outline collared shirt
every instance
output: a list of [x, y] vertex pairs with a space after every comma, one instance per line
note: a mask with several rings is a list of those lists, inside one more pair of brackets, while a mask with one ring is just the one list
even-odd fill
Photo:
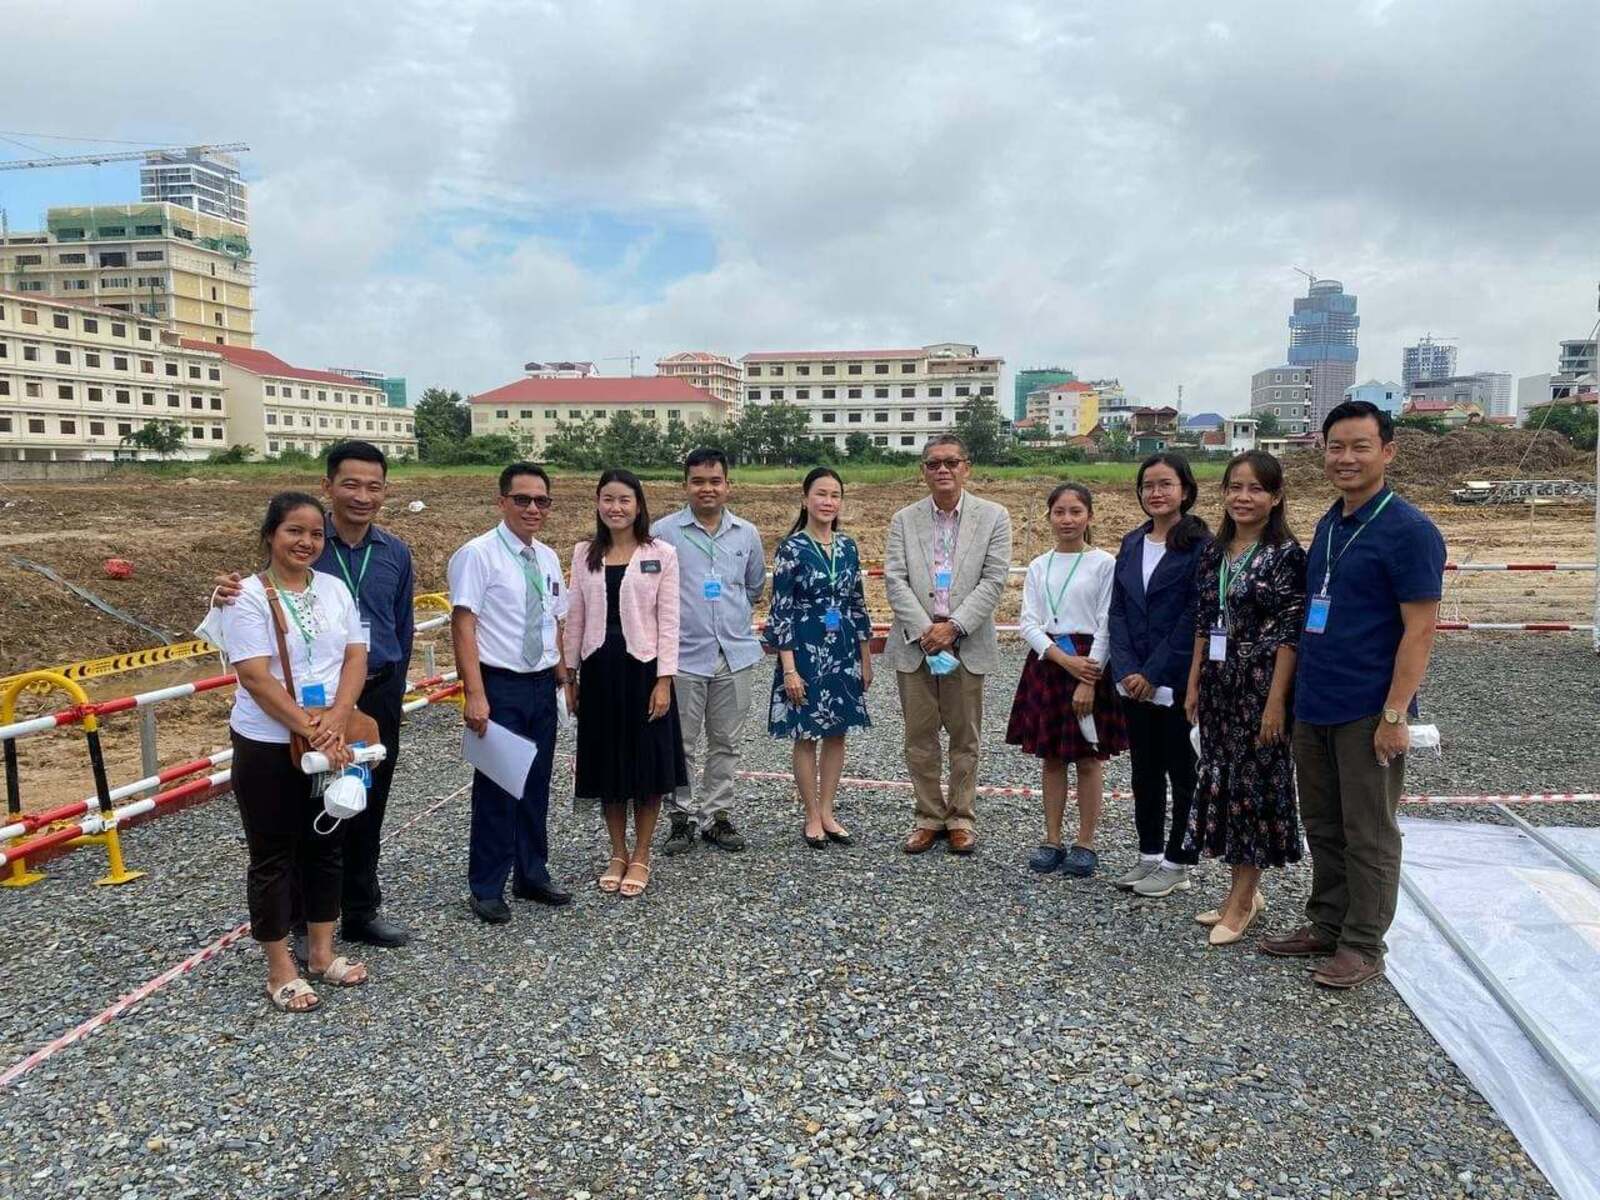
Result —
[[1335, 503], [1319, 522], [1308, 547], [1307, 595], [1313, 599], [1321, 593], [1328, 566], [1330, 535], [1334, 564], [1327, 591], [1330, 599], [1325, 633], [1302, 632], [1299, 639], [1295, 691], [1295, 719], [1317, 725], [1338, 725], [1381, 713], [1391, 685], [1397, 651], [1404, 631], [1401, 603], [1439, 600], [1442, 594], [1446, 547], [1438, 528], [1422, 513], [1397, 495], [1378, 513], [1390, 491], [1386, 487], [1352, 514], [1344, 516], [1342, 501]]
[[404, 540], [371, 524], [363, 540], [354, 547], [347, 546], [339, 537], [331, 517], [325, 522], [325, 548], [313, 568], [341, 580], [356, 599], [361, 619], [369, 625], [370, 643], [367, 669], [370, 674], [390, 665], [398, 665], [402, 672], [409, 666], [414, 640], [414, 573], [411, 553]]
[[538, 572], [542, 575], [545, 597], [543, 609], [543, 654], [537, 664], [525, 662], [522, 649], [526, 621], [528, 580], [519, 555], [524, 545], [504, 522], [465, 544], [451, 556], [447, 573], [451, 606], [468, 609], [476, 616], [476, 637], [480, 663], [512, 671], [525, 672], [555, 668], [561, 654], [556, 622], [567, 613], [568, 596], [559, 559], [553, 549], [535, 539], [529, 544], [536, 551]]
[[949, 580], [953, 583], [962, 504], [964, 500], [964, 489], [953, 508], [947, 512], [941, 509], [930, 495], [929, 502], [932, 515], [932, 529], [930, 555], [934, 574], [933, 598], [936, 614], [950, 615], [950, 587], [939, 588], [937, 581], [940, 572], [949, 572]]
[[[719, 652], [734, 672], [754, 665], [763, 658], [762, 646], [752, 630], [752, 613], [766, 586], [766, 564], [760, 536], [754, 526], [725, 509], [716, 532], [708, 535], [688, 507], [656, 520], [650, 532], [673, 546], [678, 556], [680, 606], [679, 673], [708, 677], [715, 676]], [[705, 594], [705, 582], [713, 573], [720, 584], [720, 599], [708, 600]]]

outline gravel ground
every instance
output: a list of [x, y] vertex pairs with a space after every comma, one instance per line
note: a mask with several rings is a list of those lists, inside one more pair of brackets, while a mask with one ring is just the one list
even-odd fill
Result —
[[[706, 848], [666, 861], [643, 900], [603, 898], [590, 883], [605, 859], [597, 815], [559, 807], [552, 824], [555, 866], [578, 899], [557, 913], [520, 904], [509, 927], [482, 927], [463, 904], [467, 802], [459, 796], [388, 844], [389, 910], [418, 931], [412, 950], [372, 956], [373, 987], [325, 996], [320, 1014], [281, 1018], [262, 999], [263, 960], [250, 943], [230, 949], [26, 1076], [0, 1104], [0, 1194], [42, 1197], [326, 1196], [1553, 1196], [1512, 1136], [1384, 983], [1344, 996], [1314, 990], [1299, 965], [1208, 948], [1190, 916], [1217, 894], [1224, 872], [1208, 865], [1194, 891], [1166, 901], [1131, 901], [1105, 882], [1033, 877], [1021, 864], [1039, 835], [1035, 801], [980, 798], [982, 846], [971, 860], [899, 854], [910, 811], [906, 792], [852, 791], [840, 804], [858, 846], [809, 851], [782, 784], [749, 784], [741, 820], [753, 847], [738, 857]], [[129, 861], [151, 876], [119, 890], [90, 886], [101, 868], [93, 850], [54, 863], [48, 884], [0, 895], [5, 1002], [0, 1005], [0, 1070], [241, 921], [243, 849], [232, 804], [221, 802], [130, 834]], [[1431, 677], [1429, 714], [1446, 731], [1446, 756], [1414, 765], [1408, 791], [1592, 790], [1600, 780], [1592, 738], [1596, 661], [1578, 638], [1445, 642]], [[391, 811], [391, 829], [463, 785], [451, 712], [414, 720]], [[1016, 649], [989, 694], [983, 783], [1037, 784], [1037, 766], [999, 743], [1021, 655]], [[893, 689], [873, 695], [874, 731], [851, 742], [848, 774], [903, 778]], [[1294, 924], [1309, 872], [1303, 867], [1271, 879], [1267, 928]], [[1120, 872], [1134, 857], [1130, 811], [1113, 804], [1102, 839], [1104, 873]], [[749, 768], [785, 769], [787, 756], [760, 728], [747, 737]], [[1535, 821], [1600, 824], [1600, 806], [1526, 810]], [[1419, 815], [1491, 820], [1484, 810], [1425, 809]]]

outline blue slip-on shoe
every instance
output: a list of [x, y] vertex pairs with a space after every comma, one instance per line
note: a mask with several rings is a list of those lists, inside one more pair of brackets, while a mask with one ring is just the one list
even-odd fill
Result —
[[1029, 869], [1039, 873], [1049, 873], [1058, 869], [1066, 855], [1065, 851], [1061, 847], [1048, 844], [1042, 844], [1037, 848], [1028, 861]]
[[1061, 873], [1073, 877], [1086, 878], [1095, 874], [1098, 866], [1098, 854], [1091, 849], [1078, 845], [1073, 845], [1062, 857], [1060, 869]]

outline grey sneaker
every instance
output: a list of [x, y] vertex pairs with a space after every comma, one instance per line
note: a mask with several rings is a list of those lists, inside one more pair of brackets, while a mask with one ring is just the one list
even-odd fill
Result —
[[745, 849], [746, 841], [727, 816], [718, 816], [710, 827], [702, 830], [700, 835], [702, 839], [726, 851], [737, 852]]
[[1149, 898], [1158, 898], [1167, 896], [1176, 891], [1187, 890], [1191, 887], [1187, 867], [1162, 864], [1132, 886], [1132, 892], [1136, 895]]
[[692, 849], [694, 844], [694, 831], [691, 821], [686, 815], [672, 813], [670, 834], [662, 849], [664, 855], [673, 856], [685, 853]]
[[1132, 890], [1139, 882], [1158, 869], [1161, 860], [1149, 861], [1140, 859], [1130, 871], [1114, 880], [1114, 886], [1123, 890]]

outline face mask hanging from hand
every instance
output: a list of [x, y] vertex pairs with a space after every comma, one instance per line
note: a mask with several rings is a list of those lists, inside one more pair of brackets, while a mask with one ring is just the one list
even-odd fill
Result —
[[[365, 772], [358, 768], [350, 773], [341, 775], [327, 784], [323, 794], [323, 812], [316, 815], [312, 826], [316, 832], [325, 836], [334, 833], [340, 822], [358, 815], [367, 807], [367, 785], [365, 779]], [[325, 829], [320, 825], [324, 816], [332, 819], [332, 825]]]
[[959, 660], [947, 650], [941, 650], [935, 654], [926, 656], [926, 661], [931, 673], [936, 676], [942, 676], [952, 673], [959, 665]]

